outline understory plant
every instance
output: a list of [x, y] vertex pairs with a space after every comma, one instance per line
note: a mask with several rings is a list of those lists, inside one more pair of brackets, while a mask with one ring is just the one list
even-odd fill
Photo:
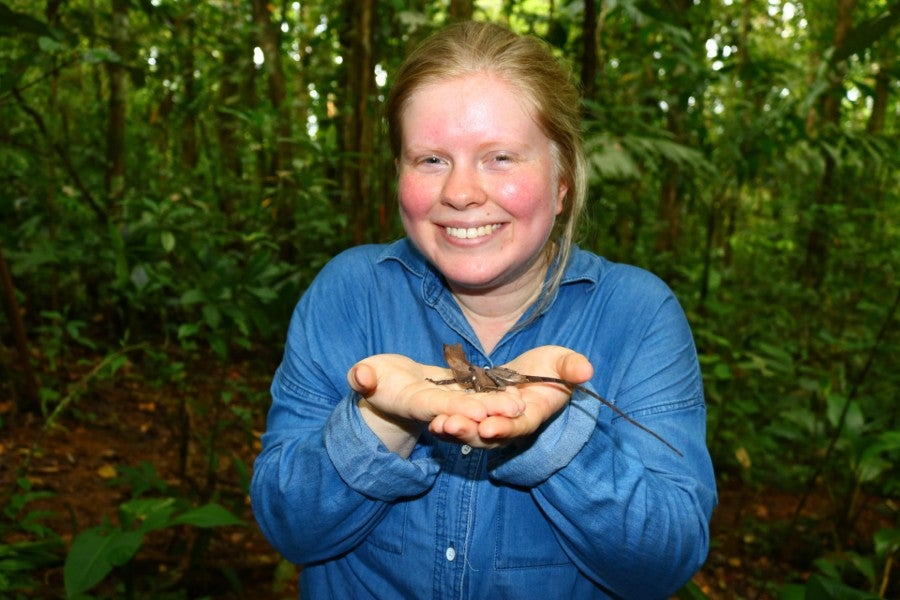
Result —
[[[200, 536], [192, 535], [192, 530], [247, 525], [244, 521], [220, 504], [213, 501], [196, 507], [186, 496], [161, 495], [147, 497], [135, 497], [119, 505], [117, 524], [106, 518], [102, 524], [80, 531], [73, 541], [65, 561], [63, 576], [67, 598], [90, 598], [86, 593], [114, 574], [118, 574], [117, 592], [124, 598], [135, 598], [148, 593], [152, 596], [167, 588], [178, 588], [178, 579], [182, 575], [177, 568], [163, 580], [155, 576], [152, 583], [145, 580], [139, 581], [132, 566], [149, 533], [166, 530], [186, 532], [181, 538], [188, 541], [187, 546], [179, 548], [180, 555], [187, 558], [179, 562], [182, 570], [189, 570], [203, 549]], [[173, 491], [156, 477], [153, 466], [146, 462], [140, 469], [126, 469], [126, 480], [136, 483], [134, 493]]]

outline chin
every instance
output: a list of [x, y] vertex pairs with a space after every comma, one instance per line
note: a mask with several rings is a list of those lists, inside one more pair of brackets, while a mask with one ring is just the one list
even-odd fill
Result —
[[446, 280], [452, 289], [460, 291], [479, 292], [485, 292], [495, 289], [503, 284], [499, 277], [495, 276], [489, 276], [483, 273], [480, 273], [476, 275], [470, 274], [455, 273], [451, 271], [442, 271]]

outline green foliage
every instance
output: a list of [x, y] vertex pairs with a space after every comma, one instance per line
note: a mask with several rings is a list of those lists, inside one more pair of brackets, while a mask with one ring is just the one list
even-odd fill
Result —
[[181, 498], [139, 498], [122, 503], [119, 508], [119, 526], [108, 523], [79, 532], [73, 541], [65, 562], [64, 579], [67, 598], [79, 597], [105, 579], [115, 567], [120, 567], [131, 561], [142, 545], [145, 535], [152, 531], [183, 526], [206, 528], [243, 525], [242, 521], [218, 504], [210, 503], [197, 507], [190, 507]]
[[277, 333], [268, 317], [273, 305], [278, 306], [285, 288], [296, 294], [297, 284], [288, 264], [279, 260], [277, 247], [269, 236], [256, 233], [244, 233], [230, 229], [223, 221], [226, 215], [212, 211], [202, 203], [173, 200], [160, 203], [143, 200], [125, 206], [134, 217], [123, 236], [121, 267], [115, 283], [115, 292], [122, 295], [131, 313], [129, 322], [145, 322], [148, 317], [155, 317], [167, 325], [163, 333], [178, 339], [184, 347], [193, 348], [201, 340], [224, 359], [233, 347], [248, 347], [253, 335], [272, 340]]
[[[185, 527], [207, 529], [247, 525], [221, 504], [212, 502], [197, 506], [187, 497], [161, 479], [152, 463], [143, 460], [137, 467], [125, 466], [119, 469], [119, 476], [108, 483], [112, 486], [124, 486], [130, 489], [132, 498], [119, 505], [117, 525], [107, 519], [100, 525], [80, 531], [73, 540], [65, 560], [63, 572], [66, 593], [68, 598], [83, 598], [85, 592], [107, 580], [116, 572], [132, 595], [141, 587], [158, 590], [169, 585], [155, 577], [153, 583], [137, 581], [133, 571], [128, 567], [136, 557], [151, 532], [172, 529], [180, 530]], [[195, 554], [197, 550], [181, 546], [180, 551]]]
[[2, 517], [0, 517], [0, 590], [7, 598], [25, 598], [29, 592], [37, 591], [41, 585], [39, 570], [57, 565], [62, 562], [64, 546], [62, 541], [56, 533], [43, 522], [53, 514], [48, 511], [31, 509], [29, 505], [38, 501], [52, 497], [52, 493], [34, 491], [28, 478], [18, 478], [15, 489], [3, 493]]
[[125, 465], [116, 470], [118, 475], [109, 482], [109, 486], [123, 486], [131, 490], [132, 498], [139, 498], [144, 496], [149, 490], [161, 495], [171, 494], [170, 486], [158, 475], [155, 467], [151, 462], [144, 460], [136, 467]]
[[843, 584], [838, 580], [831, 579], [818, 575], [813, 575], [805, 585], [787, 585], [782, 588], [780, 596], [781, 600], [878, 600], [878, 595], [859, 591]]

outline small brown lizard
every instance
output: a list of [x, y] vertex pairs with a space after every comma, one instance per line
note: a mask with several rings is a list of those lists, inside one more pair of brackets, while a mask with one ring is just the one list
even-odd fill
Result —
[[581, 385], [568, 382], [559, 378], [525, 375], [504, 367], [483, 368], [473, 365], [467, 360], [461, 344], [444, 344], [444, 357], [453, 374], [453, 379], [439, 380], [426, 379], [430, 382], [439, 385], [457, 384], [464, 388], [477, 392], [502, 391], [507, 387], [530, 383], [551, 383], [562, 384], [573, 390], [579, 390], [595, 398], [608, 407], [628, 422], [656, 438], [680, 456], [684, 456], [681, 452], [657, 433], [635, 421], [613, 404]]

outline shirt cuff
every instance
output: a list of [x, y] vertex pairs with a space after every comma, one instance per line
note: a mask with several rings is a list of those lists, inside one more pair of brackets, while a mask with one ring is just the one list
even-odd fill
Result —
[[336, 470], [347, 485], [361, 494], [377, 500], [390, 501], [423, 493], [432, 486], [440, 469], [438, 462], [418, 447], [407, 460], [388, 450], [363, 420], [357, 404], [359, 395], [351, 393], [341, 400], [326, 422], [323, 434], [326, 451]]
[[600, 408], [600, 404], [582, 391], [575, 390], [570, 400], [562, 410], [544, 424], [535, 436], [525, 443], [506, 447], [493, 460], [489, 466], [491, 476], [494, 480], [525, 487], [534, 487], [544, 482], [555, 473], [570, 463], [591, 437], [597, 425]]

